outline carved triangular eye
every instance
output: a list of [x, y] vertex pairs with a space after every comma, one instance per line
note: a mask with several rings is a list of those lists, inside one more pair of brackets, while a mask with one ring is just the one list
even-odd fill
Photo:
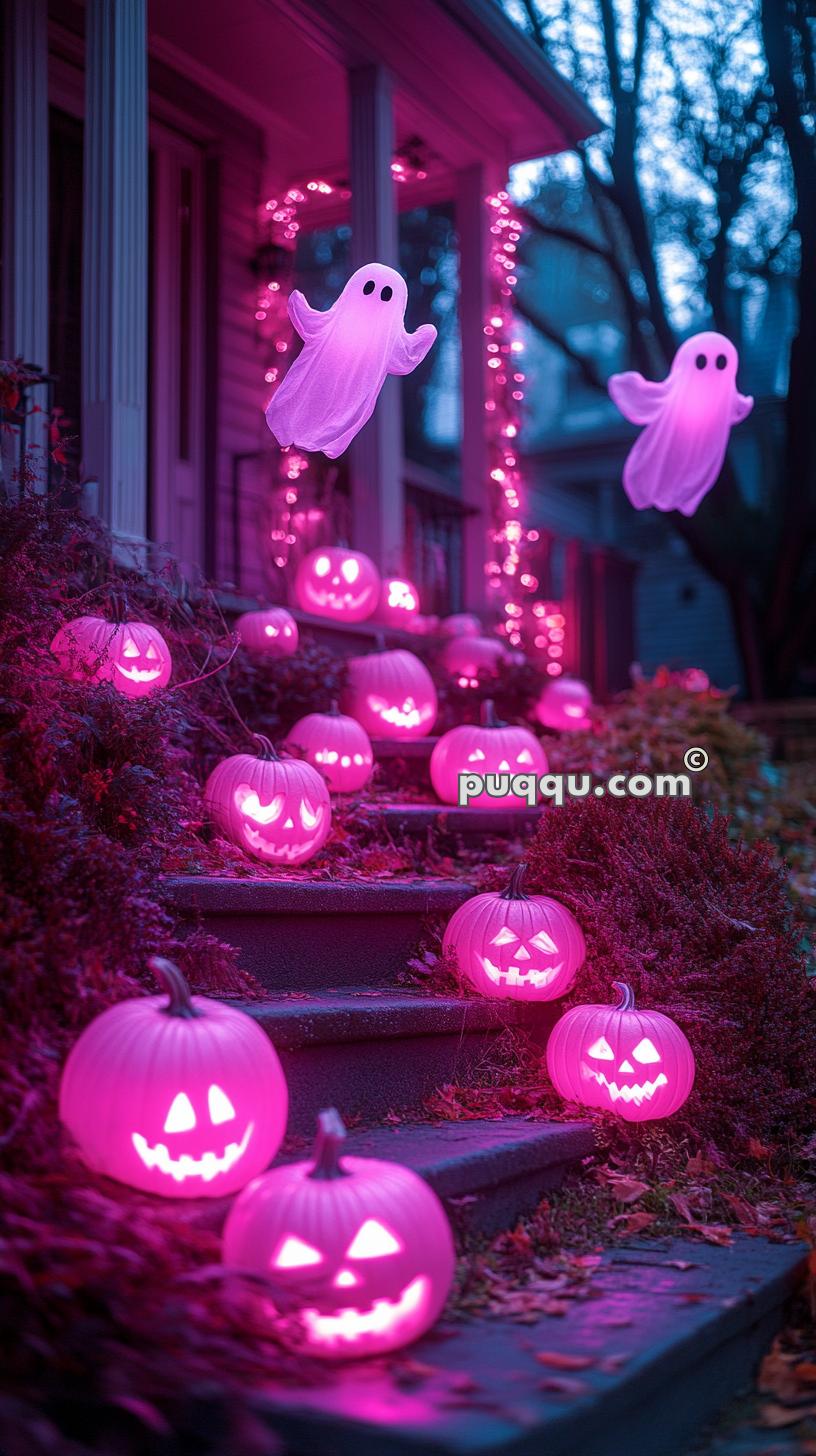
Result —
[[179, 1092], [173, 1100], [165, 1121], [164, 1128], [165, 1133], [176, 1133], [191, 1130], [196, 1126], [196, 1118], [194, 1110], [189, 1098], [184, 1092]]
[[402, 1251], [402, 1245], [385, 1226], [374, 1219], [368, 1219], [361, 1225], [345, 1256], [350, 1259], [364, 1259], [381, 1257]]
[[273, 1267], [281, 1269], [288, 1268], [299, 1268], [317, 1265], [322, 1263], [322, 1255], [318, 1250], [304, 1241], [293, 1235], [288, 1235], [283, 1241], [273, 1262]]
[[640, 1063], [645, 1064], [653, 1064], [661, 1061], [661, 1057], [653, 1043], [647, 1036], [641, 1040], [635, 1048], [632, 1054], [635, 1059]]
[[132, 658], [137, 657], [141, 654], [136, 643], [132, 638], [128, 638], [124, 643], [122, 651], [122, 655], [127, 658]]
[[323, 577], [327, 575], [330, 569], [330, 562], [328, 557], [324, 556], [320, 556], [315, 563], [314, 569], [315, 573], [318, 577]]
[[300, 816], [303, 827], [308, 830], [314, 829], [318, 822], [321, 816], [321, 811], [320, 807], [313, 811], [305, 800], [301, 803], [300, 812]]
[[156, 659], [158, 656], [158, 651], [153, 643], [149, 643], [147, 648], [146, 655], [147, 659]]
[[341, 570], [343, 576], [347, 583], [352, 584], [357, 580], [360, 570], [359, 563], [354, 560], [347, 560], [342, 563]]
[[234, 1107], [224, 1091], [216, 1084], [212, 1084], [209, 1089], [208, 1098], [209, 1111], [211, 1122], [215, 1125], [234, 1119], [235, 1115]]
[[533, 760], [531, 751], [525, 748], [517, 755], [517, 762], [520, 764], [532, 764]]
[[477, 762], [485, 760], [485, 754], [481, 749], [477, 748], [468, 756], [468, 762]]
[[541, 931], [532, 936], [530, 943], [543, 952], [550, 954], [557, 954], [557, 946], [549, 934], [545, 931]]
[[503, 927], [492, 940], [492, 944], [498, 946], [514, 943], [518, 940], [518, 936], [508, 927]]
[[595, 1042], [588, 1050], [588, 1055], [596, 1059], [609, 1060], [614, 1060], [614, 1054], [610, 1046], [605, 1037], [601, 1036]]

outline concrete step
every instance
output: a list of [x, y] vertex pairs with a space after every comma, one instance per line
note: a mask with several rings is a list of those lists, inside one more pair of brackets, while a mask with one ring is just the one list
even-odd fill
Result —
[[318, 1384], [269, 1389], [269, 1424], [282, 1437], [286, 1456], [549, 1456], [681, 1456], [696, 1433], [747, 1379], [784, 1317], [784, 1308], [805, 1270], [806, 1248], [738, 1237], [728, 1249], [678, 1239], [607, 1251], [575, 1297], [558, 1297], [564, 1314], [522, 1323], [501, 1316], [448, 1320], [398, 1358], [329, 1368]]
[[460, 881], [426, 879], [406, 881], [337, 881], [215, 878], [190, 876], [166, 878], [162, 883], [163, 896], [184, 922], [202, 923], [209, 932], [237, 948], [240, 964], [271, 992], [369, 985], [387, 985], [402, 973], [431, 922], [443, 926], [456, 908], [476, 891], [473, 885]]
[[290, 1092], [290, 1133], [311, 1135], [318, 1110], [336, 1104], [346, 1120], [381, 1123], [390, 1112], [402, 1115], [419, 1111], [429, 1094], [445, 1084], [473, 1084], [496, 1060], [496, 1036], [510, 1026], [534, 1027], [542, 1038], [558, 1014], [557, 1005], [531, 1008], [517, 1003], [428, 995], [422, 992], [396, 992], [363, 987], [353, 990], [273, 997], [263, 1002], [245, 1002], [242, 1007], [264, 1027], [281, 1056]]
[[390, 834], [422, 836], [431, 831], [444, 843], [439, 847], [480, 844], [487, 838], [493, 837], [505, 840], [527, 842], [536, 831], [543, 809], [539, 808], [509, 809], [500, 804], [494, 809], [446, 806], [439, 803], [393, 803], [383, 802], [377, 804]]

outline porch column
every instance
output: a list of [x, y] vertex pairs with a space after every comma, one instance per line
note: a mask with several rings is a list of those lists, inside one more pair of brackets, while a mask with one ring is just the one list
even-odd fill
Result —
[[489, 223], [484, 198], [504, 185], [497, 166], [479, 162], [459, 172], [457, 177], [456, 220], [460, 251], [460, 316], [462, 367], [462, 499], [479, 513], [467, 515], [464, 525], [463, 576], [463, 606], [470, 611], [483, 614], [487, 601], [485, 566], [489, 520], [488, 482], [489, 460], [485, 429], [486, 368], [483, 327], [491, 299], [489, 273]]
[[[3, 30], [3, 202], [2, 235], [2, 336], [0, 355], [10, 360], [20, 355], [24, 361], [47, 371], [49, 366], [49, 325], [48, 150], [49, 146], [47, 0], [5, 0]], [[35, 422], [43, 416], [29, 418], [27, 436], [35, 444], [43, 443]], [[45, 391], [39, 387], [31, 392], [31, 400], [45, 406]]]
[[82, 430], [85, 475], [98, 480], [100, 511], [121, 542], [143, 543], [146, 530], [146, 424], [148, 139], [147, 132], [146, 0], [86, 0], [86, 107], [84, 144]]
[[[374, 261], [398, 268], [398, 242], [395, 188], [391, 169], [394, 147], [393, 95], [390, 77], [381, 66], [365, 66], [349, 72], [351, 133], [350, 138], [350, 172], [353, 269]], [[383, 571], [404, 570], [404, 498], [402, 478], [403, 439], [400, 383], [396, 377], [387, 377], [373, 416], [351, 444], [350, 465], [354, 546], [368, 553]]]

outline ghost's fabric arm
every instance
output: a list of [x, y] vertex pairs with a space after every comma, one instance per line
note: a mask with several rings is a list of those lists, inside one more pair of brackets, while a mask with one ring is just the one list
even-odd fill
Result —
[[401, 330], [392, 348], [387, 365], [387, 373], [394, 375], [408, 375], [422, 361], [436, 340], [437, 330], [432, 324], [421, 325], [412, 335]]
[[655, 382], [644, 379], [642, 375], [634, 370], [610, 376], [607, 387], [611, 398], [623, 416], [633, 424], [646, 425], [654, 421], [660, 413], [668, 391], [669, 380]]
[[730, 424], [734, 425], [741, 422], [746, 419], [753, 409], [754, 399], [752, 396], [745, 396], [737, 392], [735, 394]]
[[300, 336], [305, 342], [319, 334], [329, 318], [331, 310], [324, 312], [313, 309], [299, 290], [294, 290], [289, 296], [287, 304], [288, 313], [292, 323]]

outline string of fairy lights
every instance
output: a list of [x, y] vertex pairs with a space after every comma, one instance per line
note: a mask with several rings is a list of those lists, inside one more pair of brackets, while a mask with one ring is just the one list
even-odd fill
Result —
[[[517, 457], [526, 379], [523, 367], [524, 341], [519, 337], [512, 297], [518, 280], [517, 254], [523, 228], [506, 190], [488, 196], [490, 304], [483, 328], [486, 358], [485, 416], [489, 458], [490, 525], [488, 531], [487, 585], [491, 595], [500, 598], [498, 632], [510, 646], [546, 659], [546, 671], [553, 677], [561, 674], [566, 625], [561, 606], [537, 596], [540, 583], [528, 560], [540, 538], [538, 530], [524, 526], [522, 518], [522, 475]], [[346, 202], [352, 194], [346, 184], [313, 177], [300, 186], [290, 186], [281, 198], [269, 197], [262, 208], [267, 244], [261, 255], [270, 262], [266, 277], [261, 267], [255, 301], [255, 320], [264, 348], [263, 380], [267, 388], [277, 384], [293, 342], [287, 307], [296, 247], [304, 213], [310, 203], [332, 197]], [[297, 540], [297, 521], [303, 514], [299, 507], [309, 466], [309, 457], [293, 448], [281, 454], [281, 496], [271, 530], [274, 566], [284, 570]], [[414, 155], [402, 153], [395, 156], [390, 167], [396, 183], [424, 179], [428, 173]]]

